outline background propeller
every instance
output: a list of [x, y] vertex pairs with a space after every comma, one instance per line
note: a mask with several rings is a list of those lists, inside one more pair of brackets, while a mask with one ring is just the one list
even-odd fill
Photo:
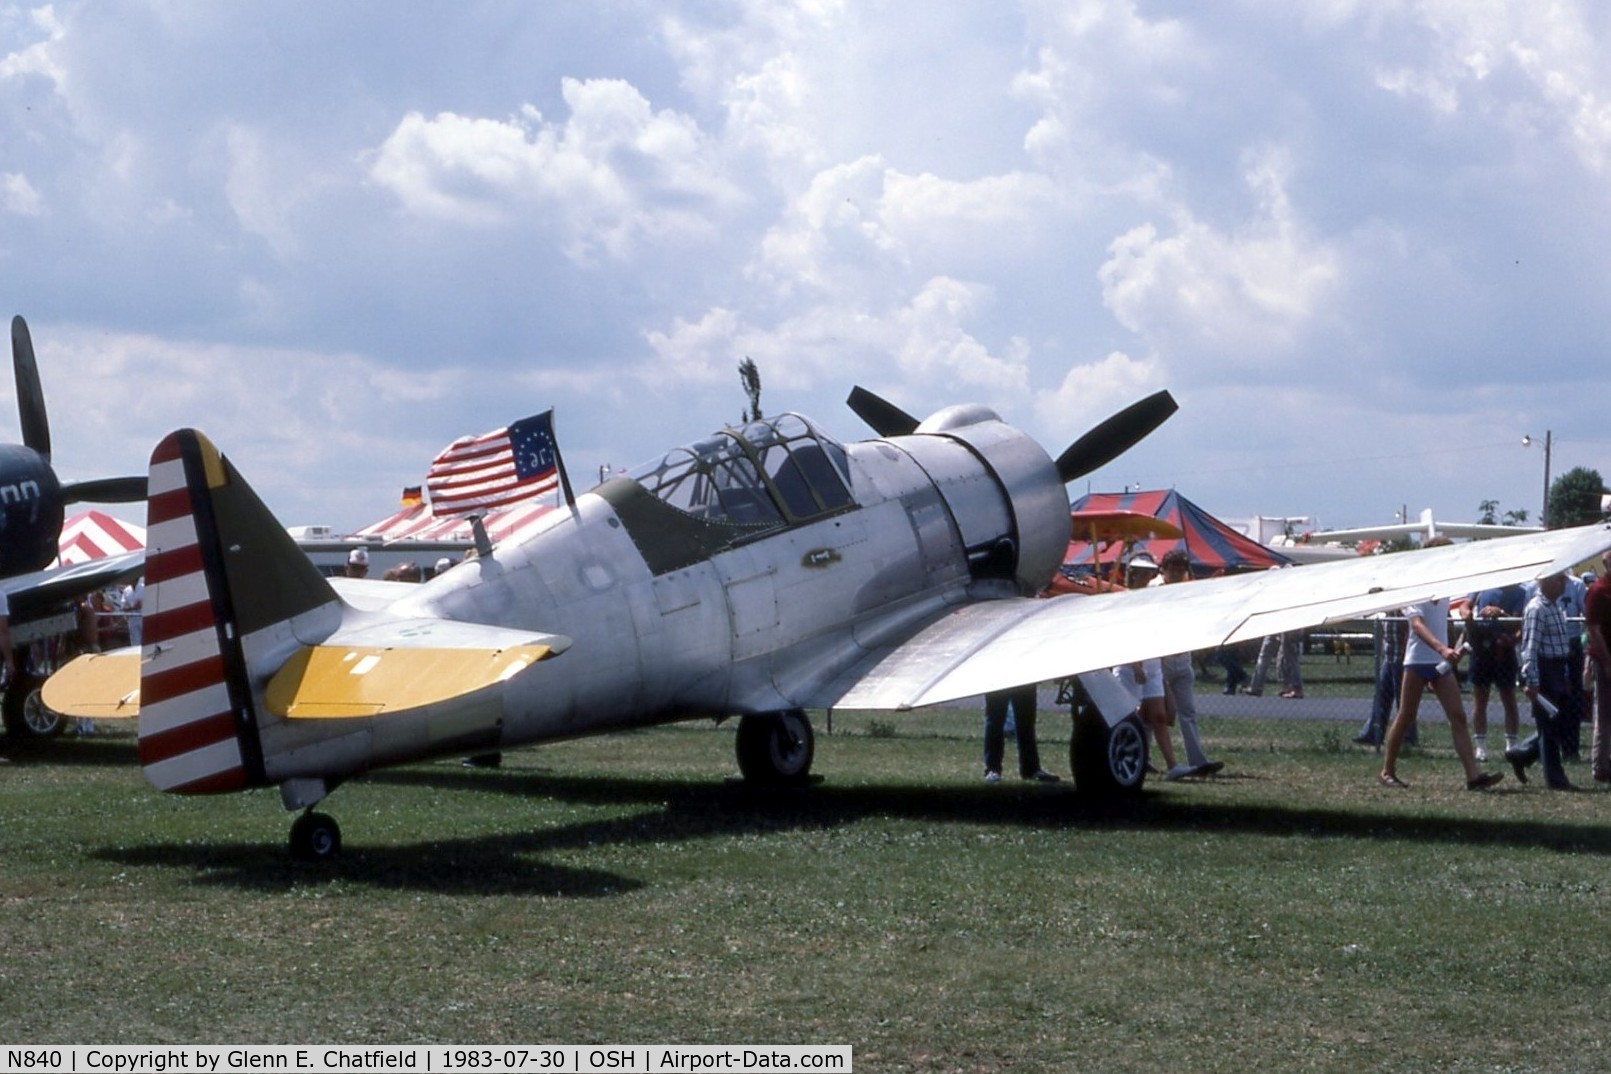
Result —
[[149, 482], [147, 477], [131, 476], [97, 479], [67, 484], [62, 487], [62, 495], [65, 502], [110, 503], [139, 502], [147, 498]]
[[[12, 319], [11, 334], [20, 421], [24, 445], [37, 454], [48, 464], [51, 456], [51, 443], [48, 419], [31, 336], [25, 321], [19, 314]], [[61, 492], [64, 502], [117, 503], [145, 500], [149, 481], [144, 475], [89, 480], [63, 486]]]
[[30, 334], [24, 319], [20, 315], [12, 318], [11, 333], [15, 378], [21, 426], [24, 444], [48, 462], [51, 454], [50, 436], [43, 395]]
[[1127, 407], [1098, 424], [1069, 446], [1055, 461], [1059, 475], [1065, 484], [1089, 473], [1117, 457], [1151, 433], [1178, 409], [1178, 405], [1167, 390], [1161, 390]]

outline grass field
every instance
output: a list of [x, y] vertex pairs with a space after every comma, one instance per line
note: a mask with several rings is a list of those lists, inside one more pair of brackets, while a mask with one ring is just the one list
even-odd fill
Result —
[[[340, 788], [325, 807], [343, 823], [347, 850], [332, 866], [295, 866], [283, 850], [289, 820], [274, 791], [187, 801], [147, 789], [125, 734], [64, 741], [0, 768], [0, 1042], [257, 1042], [852, 1043], [858, 1071], [1603, 1071], [1611, 1033], [1604, 1005], [1611, 962], [1611, 794], [1554, 794], [1508, 782], [1496, 793], [1468, 794], [1439, 725], [1399, 768], [1412, 790], [1377, 788], [1375, 755], [1346, 743], [1350, 724], [1228, 719], [1205, 723], [1212, 753], [1229, 763], [1221, 777], [1192, 784], [1151, 783], [1139, 803], [1104, 809], [1061, 787], [979, 782], [977, 713], [838, 718], [817, 744], [818, 785], [782, 796], [755, 796], [732, 782], [732, 728], [688, 725], [511, 753], [501, 770], [467, 770], [448, 762], [392, 770]], [[1044, 753], [1066, 772], [1067, 717], [1043, 714]]]

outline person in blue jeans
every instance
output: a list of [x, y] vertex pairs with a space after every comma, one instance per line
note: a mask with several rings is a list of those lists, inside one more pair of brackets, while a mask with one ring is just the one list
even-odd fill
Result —
[[1563, 710], [1570, 702], [1572, 673], [1571, 650], [1576, 631], [1567, 619], [1559, 601], [1567, 583], [1563, 573], [1544, 578], [1524, 611], [1519, 653], [1524, 691], [1533, 704], [1533, 718], [1538, 731], [1519, 745], [1504, 751], [1519, 781], [1526, 782], [1526, 767], [1535, 761], [1540, 761], [1547, 787], [1559, 790], [1571, 790], [1562, 762], [1565, 744], [1562, 722]]
[[1023, 779], [1054, 783], [1060, 778], [1041, 768], [1036, 737], [1037, 688], [1034, 683], [1019, 687], [988, 693], [985, 698], [984, 749], [984, 777], [987, 782], [1000, 782], [1005, 744], [1005, 726], [1010, 712], [1014, 727], [1020, 773]]

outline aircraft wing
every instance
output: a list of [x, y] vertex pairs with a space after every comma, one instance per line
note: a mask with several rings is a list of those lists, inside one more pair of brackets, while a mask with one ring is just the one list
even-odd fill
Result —
[[901, 710], [936, 704], [1029, 683], [1047, 681], [1143, 659], [1191, 651], [1395, 609], [1420, 602], [1543, 577], [1591, 559], [1611, 548], [1611, 526], [1589, 527], [1092, 596], [994, 600], [960, 606], [936, 618], [904, 640], [876, 652], [806, 705], [840, 708]]
[[41, 699], [46, 708], [63, 716], [94, 719], [136, 719], [139, 711], [140, 663], [141, 655], [139, 647], [125, 647], [110, 652], [81, 654], [47, 679], [42, 688]]
[[146, 558], [143, 550], [91, 560], [74, 565], [49, 568], [8, 577], [0, 581], [10, 605], [14, 621], [28, 618], [35, 609], [45, 609], [62, 601], [82, 596], [115, 584], [131, 581], [142, 572]]
[[[302, 647], [269, 682], [265, 701], [272, 713], [294, 719], [342, 718], [377, 715], [416, 708], [501, 682], [533, 663], [565, 651], [572, 641], [564, 636], [429, 619], [379, 623], [343, 633], [324, 644]], [[63, 716], [104, 719], [137, 718], [140, 710], [141, 649], [129, 647], [106, 653], [82, 654], [58, 670], [43, 684], [42, 699], [47, 708]]]

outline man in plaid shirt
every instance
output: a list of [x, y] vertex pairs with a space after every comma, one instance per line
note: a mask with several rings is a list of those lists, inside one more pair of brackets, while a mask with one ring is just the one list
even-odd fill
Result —
[[1532, 701], [1532, 715], [1538, 731], [1518, 746], [1507, 749], [1505, 754], [1519, 781], [1526, 782], [1525, 768], [1535, 760], [1540, 760], [1546, 783], [1551, 789], [1571, 790], [1563, 766], [1559, 709], [1569, 703], [1572, 675], [1570, 658], [1574, 631], [1558, 601], [1565, 590], [1565, 575], [1557, 573], [1542, 579], [1524, 611], [1519, 652], [1522, 680], [1526, 694]]

